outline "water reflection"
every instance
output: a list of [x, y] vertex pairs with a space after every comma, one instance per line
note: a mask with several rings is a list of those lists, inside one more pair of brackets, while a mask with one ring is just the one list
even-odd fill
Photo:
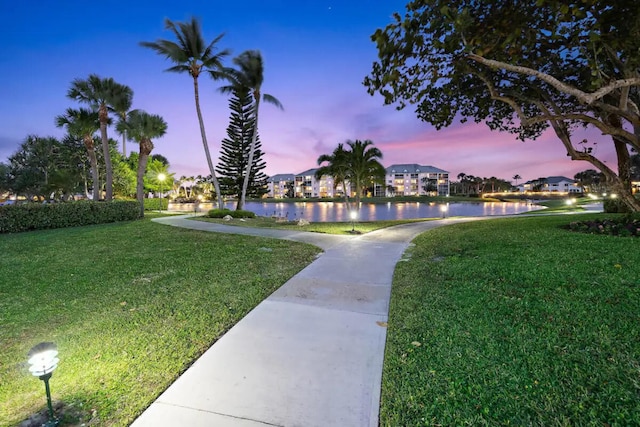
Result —
[[[428, 218], [435, 218], [445, 216], [487, 216], [515, 214], [540, 209], [541, 207], [525, 202], [513, 203], [500, 202], [478, 203], [435, 203], [405, 202], [393, 203], [389, 202], [382, 204], [374, 204], [366, 203], [361, 206], [358, 221]], [[284, 217], [290, 220], [306, 219], [311, 222], [350, 222], [349, 212], [344, 203], [340, 202], [279, 202], [275, 203], [253, 202], [247, 202], [245, 208], [259, 216], [276, 217]], [[185, 212], [205, 212], [213, 207], [213, 203], [201, 203], [196, 207], [192, 204], [169, 204], [169, 210]], [[227, 202], [224, 207], [235, 210], [235, 202]], [[442, 206], [447, 206], [447, 210], [443, 210]]]

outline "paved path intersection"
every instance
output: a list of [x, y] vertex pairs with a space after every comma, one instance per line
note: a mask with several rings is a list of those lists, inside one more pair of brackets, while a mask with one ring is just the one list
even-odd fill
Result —
[[412, 239], [422, 232], [442, 225], [479, 219], [475, 218], [448, 219], [405, 224], [357, 236], [341, 236], [284, 230], [237, 227], [192, 220], [185, 216], [159, 218], [154, 221], [168, 225], [206, 231], [262, 236], [314, 244], [324, 251], [319, 257], [256, 307], [216, 342], [135, 421], [131, 426], [252, 427], [265, 426], [344, 427], [377, 426], [387, 319], [394, 268]]

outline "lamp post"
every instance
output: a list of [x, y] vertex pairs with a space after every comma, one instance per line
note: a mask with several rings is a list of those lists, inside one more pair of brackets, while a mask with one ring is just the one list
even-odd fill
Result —
[[163, 183], [166, 178], [166, 175], [163, 173], [159, 173], [157, 176], [157, 178], [160, 183], [160, 195], [159, 199], [160, 204], [160, 208], [159, 212], [163, 211], [162, 210], [162, 204], [163, 196], [162, 192], [163, 188]]
[[44, 425], [44, 427], [54, 427], [58, 425], [58, 420], [55, 419], [51, 400], [49, 383], [52, 373], [57, 367], [59, 360], [57, 357], [58, 353], [56, 344], [51, 342], [42, 342], [33, 347], [28, 354], [29, 371], [45, 383], [45, 389], [47, 400], [49, 415], [49, 420]]
[[357, 219], [358, 215], [357, 211], [356, 210], [352, 210], [350, 213], [350, 216], [352, 224], [352, 228], [351, 233], [355, 233], [355, 220]]

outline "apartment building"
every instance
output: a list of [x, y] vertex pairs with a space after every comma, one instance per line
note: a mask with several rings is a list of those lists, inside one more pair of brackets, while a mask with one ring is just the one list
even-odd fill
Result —
[[[405, 195], [436, 195], [445, 196], [449, 194], [449, 172], [430, 166], [423, 166], [416, 164], [395, 164], [386, 168], [385, 184], [374, 186], [374, 197], [389, 197]], [[343, 188], [342, 184], [336, 186], [332, 176], [323, 176], [317, 180], [315, 176], [317, 169], [310, 169], [296, 174], [281, 174], [275, 175], [268, 180], [268, 192], [267, 197], [281, 198], [286, 197], [288, 189], [293, 185], [293, 193], [295, 198], [324, 198], [343, 197]], [[347, 181], [346, 189], [349, 194], [353, 195], [354, 190]]]
[[443, 196], [449, 195], [450, 191], [449, 172], [432, 166], [426, 166], [415, 164], [395, 164], [386, 168], [386, 184], [385, 193], [386, 197], [401, 196], [436, 195]]
[[581, 193], [582, 190], [577, 181], [563, 176], [551, 176], [547, 178], [529, 181], [521, 184], [517, 187], [521, 193], [534, 192], [567, 193], [567, 194], [576, 193]]
[[267, 183], [268, 191], [267, 193], [268, 197], [279, 198], [284, 198], [291, 197], [290, 190], [293, 188], [295, 180], [295, 175], [290, 173], [291, 174], [278, 174], [268, 178]]

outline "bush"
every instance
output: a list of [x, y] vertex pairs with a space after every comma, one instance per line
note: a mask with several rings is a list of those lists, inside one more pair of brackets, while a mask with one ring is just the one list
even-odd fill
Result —
[[166, 210], [168, 207], [168, 200], [164, 198], [150, 198], [148, 199], [144, 199], [144, 209], [145, 211], [162, 210]]
[[603, 200], [603, 211], [606, 213], [629, 213], [630, 211], [626, 204], [620, 199], [613, 199], [609, 198]]
[[16, 205], [0, 206], [0, 233], [13, 233], [34, 230], [72, 227], [113, 222], [134, 220], [139, 218], [139, 206], [137, 201], [121, 201], [104, 202], [82, 201], [40, 204], [30, 203]]
[[640, 237], [640, 214], [628, 214], [619, 218], [607, 218], [594, 220], [576, 221], [570, 223], [568, 227], [570, 230], [580, 232], [592, 234], [603, 234], [624, 237]]
[[250, 211], [240, 210], [218, 209], [213, 209], [208, 212], [207, 216], [211, 218], [222, 218], [228, 215], [234, 218], [255, 218], [255, 213]]

